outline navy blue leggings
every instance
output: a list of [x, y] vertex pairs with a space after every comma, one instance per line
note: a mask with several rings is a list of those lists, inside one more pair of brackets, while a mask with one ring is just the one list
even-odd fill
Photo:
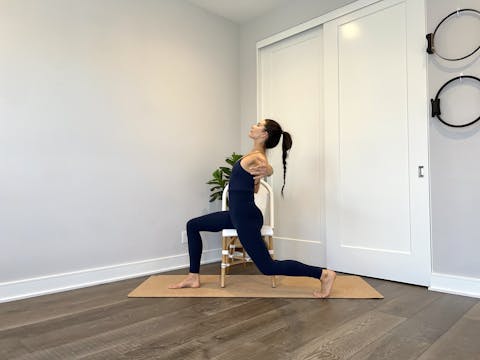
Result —
[[236, 228], [241, 243], [258, 268], [263, 274], [268, 275], [307, 276], [319, 279], [322, 273], [322, 268], [308, 265], [292, 260], [287, 260], [281, 261], [272, 259], [260, 232], [263, 221], [260, 210], [257, 209], [260, 214], [261, 223], [257, 214], [252, 218], [248, 218], [247, 214], [235, 214], [235, 210], [231, 213], [227, 211], [216, 212], [189, 220], [187, 224], [187, 230], [190, 261], [190, 273], [199, 273], [201, 256], [203, 247], [200, 231], [217, 232], [226, 229]]

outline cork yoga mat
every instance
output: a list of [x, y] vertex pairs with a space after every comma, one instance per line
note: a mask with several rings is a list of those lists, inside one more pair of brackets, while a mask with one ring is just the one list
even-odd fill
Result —
[[[201, 288], [168, 289], [168, 285], [178, 282], [185, 278], [185, 275], [156, 275], [150, 277], [130, 293], [128, 297], [231, 297], [254, 298], [314, 298], [313, 289], [320, 289], [320, 281], [312, 278], [280, 276], [276, 277], [276, 288], [271, 288], [271, 277], [262, 275], [230, 275], [226, 277], [226, 288], [220, 288], [220, 275], [201, 275]], [[329, 298], [366, 299], [381, 299], [384, 297], [359, 276], [338, 275]]]

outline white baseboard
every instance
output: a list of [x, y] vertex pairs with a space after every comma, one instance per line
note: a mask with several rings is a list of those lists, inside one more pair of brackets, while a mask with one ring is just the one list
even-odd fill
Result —
[[[167, 271], [187, 267], [189, 266], [189, 258], [187, 254], [171, 256], [104, 267], [72, 272], [68, 273], [58, 274], [9, 282], [0, 283], [0, 303], [59, 292], [133, 278]], [[203, 264], [220, 261], [221, 255], [221, 249], [212, 249], [210, 250], [204, 250], [202, 254]]]
[[291, 259], [303, 262], [309, 265], [322, 267], [326, 267], [326, 256], [324, 243], [316, 241], [283, 237], [274, 237], [274, 241], [275, 257], [280, 260]]
[[437, 273], [432, 273], [431, 278], [431, 282], [429, 290], [472, 297], [480, 298], [480, 278], [475, 278], [452, 275]]

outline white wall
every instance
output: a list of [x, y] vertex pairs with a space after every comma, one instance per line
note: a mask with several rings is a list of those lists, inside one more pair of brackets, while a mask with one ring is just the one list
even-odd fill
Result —
[[[167, 266], [164, 258], [169, 258], [168, 267], [187, 265], [186, 246], [180, 243], [180, 234], [189, 218], [210, 211], [207, 182], [213, 170], [223, 162], [224, 157], [239, 148], [239, 97], [238, 26], [183, 1], [173, 0], [0, 0], [0, 292], [22, 280], [105, 267], [130, 264], [120, 276], [128, 276], [132, 270], [159, 270]], [[219, 247], [216, 237], [206, 248]], [[76, 279], [61, 285], [67, 288]]]
[[[480, 199], [480, 162], [478, 156], [480, 152], [480, 123], [461, 129], [450, 128], [442, 124], [436, 119], [430, 119], [431, 194], [432, 216], [432, 240], [433, 272], [436, 273], [480, 279], [480, 233], [479, 229]], [[461, 123], [473, 120], [480, 115], [480, 83], [471, 81], [462, 86], [457, 82], [440, 94], [442, 114], [445, 120]], [[480, 77], [480, 52], [462, 61], [452, 62], [445, 61], [430, 54], [428, 69], [430, 98], [434, 98], [440, 87], [447, 81], [461, 73]], [[459, 21], [446, 23], [448, 32], [438, 38], [438, 51], [445, 51], [450, 54], [459, 54], [459, 50], [474, 43], [478, 46], [480, 39], [480, 32], [464, 34], [461, 30], [466, 18], [460, 18]], [[473, 8], [480, 11], [480, 0], [451, 1], [447, 0], [427, 0], [427, 31], [431, 33], [444, 17], [458, 8]], [[480, 17], [477, 17], [477, 30], [480, 23]]]

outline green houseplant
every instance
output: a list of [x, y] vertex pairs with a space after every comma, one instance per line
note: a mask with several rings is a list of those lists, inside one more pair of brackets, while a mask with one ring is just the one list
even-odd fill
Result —
[[233, 152], [231, 156], [224, 161], [231, 166], [230, 167], [222, 166], [218, 168], [212, 173], [213, 179], [212, 179], [206, 183], [213, 186], [210, 189], [211, 192], [209, 201], [212, 202], [216, 200], [221, 200], [222, 198], [223, 191], [229, 180], [233, 166], [243, 155]]

